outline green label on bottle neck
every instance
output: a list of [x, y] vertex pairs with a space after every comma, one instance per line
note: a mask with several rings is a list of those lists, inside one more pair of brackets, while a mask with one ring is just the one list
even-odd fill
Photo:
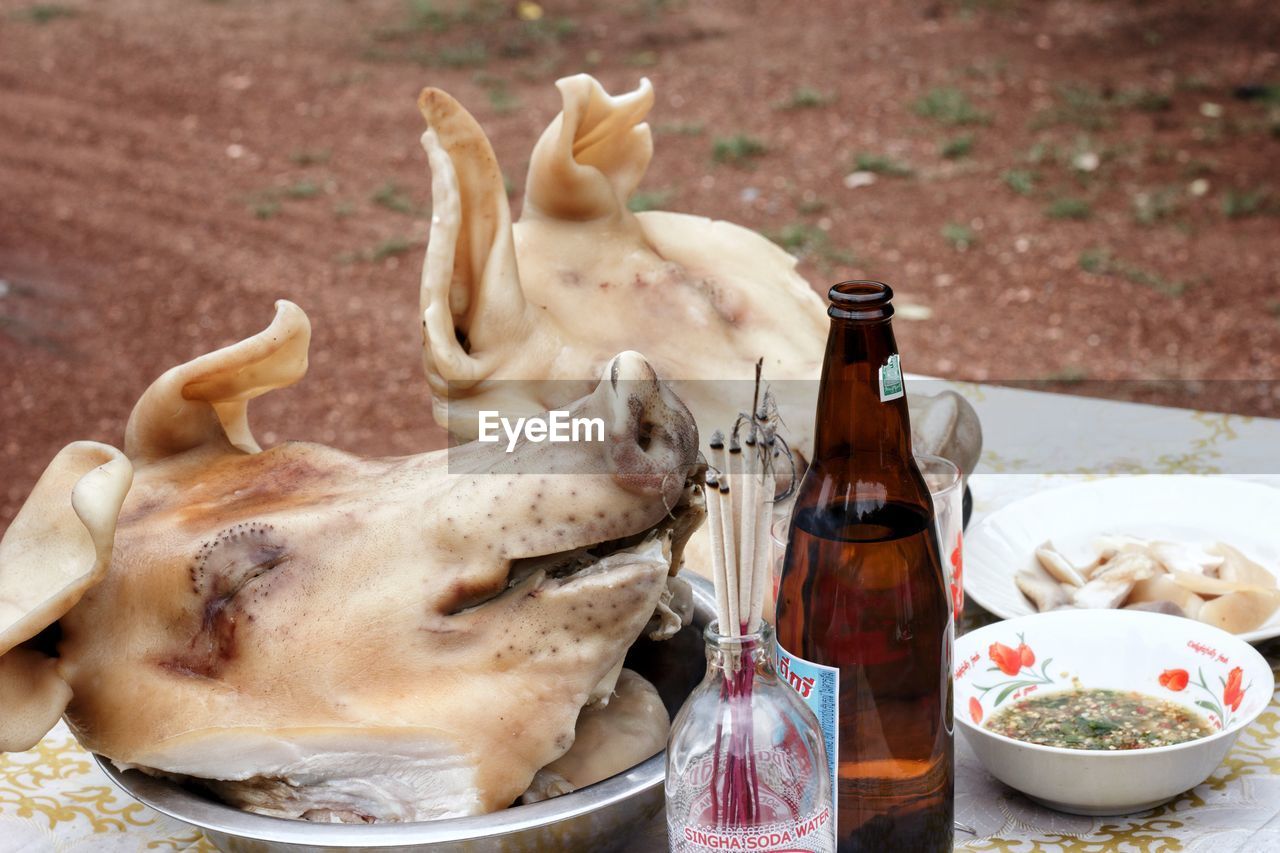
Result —
[[879, 385], [879, 397], [882, 402], [898, 399], [904, 395], [904, 389], [899, 360], [899, 354], [890, 355], [885, 365], [881, 366], [878, 371]]

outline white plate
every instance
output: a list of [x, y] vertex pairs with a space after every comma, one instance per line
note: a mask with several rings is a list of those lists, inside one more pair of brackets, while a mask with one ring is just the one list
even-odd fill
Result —
[[[1045, 491], [1017, 501], [991, 513], [966, 534], [964, 545], [964, 586], [971, 599], [1002, 619], [1030, 614], [1035, 611], [1012, 580], [1017, 570], [1033, 567], [1035, 548], [1048, 539], [1074, 563], [1087, 563], [1094, 558], [1093, 539], [1106, 533], [1178, 541], [1207, 546], [1219, 541], [1232, 545], [1280, 577], [1280, 489], [1225, 477], [1187, 475], [1122, 477], [1096, 480]], [[1280, 637], [1280, 610], [1258, 629], [1237, 635], [1250, 643]]]

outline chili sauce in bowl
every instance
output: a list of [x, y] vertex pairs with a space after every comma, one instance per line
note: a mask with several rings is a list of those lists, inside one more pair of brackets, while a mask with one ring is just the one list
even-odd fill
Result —
[[1090, 750], [1130, 750], [1174, 745], [1210, 735], [1214, 731], [1201, 715], [1175, 702], [1145, 695], [1140, 692], [1098, 688], [1082, 688], [1040, 695], [1019, 701], [994, 715], [985, 723], [988, 729], [1004, 736], [1044, 746]]

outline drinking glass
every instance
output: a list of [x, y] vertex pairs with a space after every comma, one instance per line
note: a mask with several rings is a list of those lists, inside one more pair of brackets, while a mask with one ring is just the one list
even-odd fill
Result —
[[935, 524], [942, 555], [942, 561], [950, 588], [955, 623], [958, 628], [963, 612], [964, 602], [963, 579], [963, 476], [958, 466], [948, 459], [936, 455], [916, 454], [915, 459], [930, 491], [935, 511]]

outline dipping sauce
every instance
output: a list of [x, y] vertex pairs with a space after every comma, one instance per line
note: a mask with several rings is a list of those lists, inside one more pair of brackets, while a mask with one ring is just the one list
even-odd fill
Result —
[[1127, 750], [1165, 746], [1189, 741], [1209, 735], [1212, 731], [1200, 715], [1180, 705], [1136, 692], [1094, 688], [1045, 694], [1022, 700], [992, 716], [985, 726], [993, 732], [1031, 743], [1049, 746], [1091, 750]]

